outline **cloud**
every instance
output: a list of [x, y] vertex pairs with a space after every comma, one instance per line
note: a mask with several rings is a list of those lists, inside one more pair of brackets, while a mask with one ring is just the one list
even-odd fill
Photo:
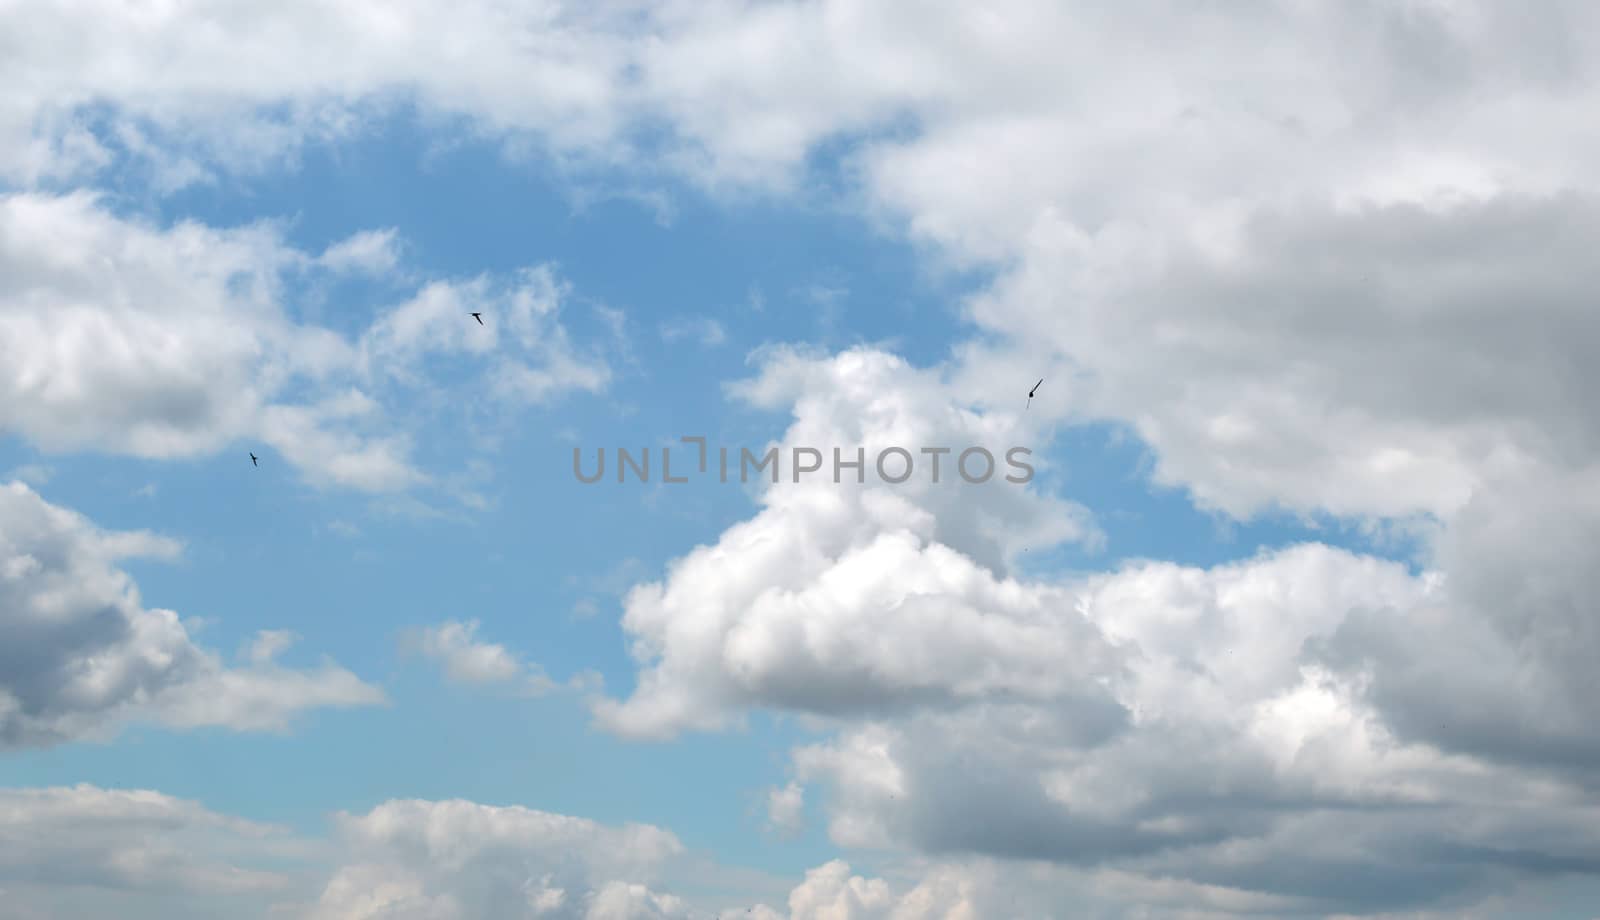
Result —
[[273, 661], [301, 638], [290, 630], [264, 630], [257, 633], [242, 651], [242, 657], [254, 664], [263, 664]]
[[899, 879], [876, 878], [855, 874], [847, 862], [836, 859], [807, 871], [803, 880], [788, 893], [786, 912], [761, 904], [741, 912], [727, 911], [722, 918], [741, 916], [763, 920], [972, 920], [1057, 915], [1062, 904], [1071, 903], [1078, 912], [1090, 906], [1085, 897], [1087, 885], [1061, 884], [1055, 879], [1028, 878], [1022, 873], [1008, 873], [980, 863], [929, 865], [900, 867]]
[[1039, 860], [1230, 891], [1242, 902], [1253, 896], [1278, 898], [1280, 915], [1321, 915], [1472, 902], [1515, 878], [1542, 877], [1541, 860], [1583, 866], [1599, 852], [1584, 785], [1466, 757], [1395, 728], [1346, 672], [1333, 670], [1316, 648], [1369, 613], [1405, 633], [1408, 619], [1442, 600], [1439, 587], [1395, 565], [1310, 544], [1211, 570], [1142, 562], [1083, 583], [1075, 606], [1128, 655], [1123, 669], [1102, 676], [1126, 717], [1107, 731], [1091, 733], [1071, 708], [1000, 696], [958, 707], [925, 707], [909, 717], [854, 719], [834, 739], [797, 750], [798, 779], [831, 788], [830, 834], [842, 846], [908, 848], [937, 855], [975, 852], [1013, 861]]
[[1062, 393], [1076, 410], [1128, 421], [1155, 451], [1157, 481], [1188, 487], [1200, 502], [1241, 518], [1277, 507], [1354, 516], [1454, 515], [1483, 488], [1543, 466], [1553, 472], [1582, 465], [1599, 432], [1572, 394], [1583, 391], [1588, 366], [1579, 345], [1597, 330], [1581, 305], [1595, 279], [1581, 254], [1600, 230], [1595, 200], [1581, 193], [1544, 198], [1508, 193], [1485, 203], [1466, 203], [1438, 211], [1407, 203], [1342, 210], [1314, 206], [1253, 212], [1228, 231], [1236, 251], [1222, 256], [1139, 229], [1094, 240], [1061, 223], [1028, 245], [1026, 264], [974, 306], [1000, 328], [1030, 327], [1031, 351], [1056, 341], [1062, 349], [1042, 359], [1074, 366], [1073, 384]]
[[[63, 196], [11, 195], [0, 198], [0, 272], [0, 363], [4, 410], [0, 423], [52, 451], [95, 445], [146, 457], [179, 456], [217, 447], [262, 400], [256, 384], [292, 373], [296, 354], [327, 357], [331, 340], [298, 330], [282, 318], [270, 295], [289, 257], [262, 227], [222, 233], [183, 223], [164, 232], [114, 218], [87, 192]], [[278, 360], [258, 361], [264, 351]]]
[[402, 635], [402, 647], [438, 662], [451, 681], [473, 684], [504, 684], [520, 682], [530, 694], [543, 694], [556, 686], [538, 666], [525, 663], [502, 645], [480, 641], [476, 637], [480, 624], [477, 620], [460, 621], [452, 620], [434, 626], [410, 630]]
[[336, 830], [349, 863], [335, 873], [309, 916], [315, 920], [363, 920], [390, 916], [456, 918], [516, 917], [587, 920], [634, 920], [655, 917], [688, 918], [676, 898], [649, 889], [666, 864], [685, 853], [684, 845], [671, 833], [649, 825], [610, 827], [590, 821], [513, 806], [501, 807], [457, 801], [388, 801], [364, 815], [339, 814]]
[[[31, 7], [7, 13], [8, 31], [22, 38], [16, 70], [30, 74], [0, 109], [1, 172], [20, 183], [86, 178], [122, 159], [144, 164], [173, 187], [209, 180], [214, 169], [258, 170], [287, 163], [307, 142], [345, 140], [400, 110], [468, 137], [508, 140], [513, 150], [545, 152], [567, 166], [630, 167], [649, 176], [661, 164], [713, 187], [797, 190], [810, 154], [841, 137], [873, 151], [863, 164], [866, 191], [922, 235], [1004, 258], [1041, 211], [1067, 209], [1098, 220], [1114, 208], [1179, 203], [1174, 188], [1219, 200], [1234, 192], [1275, 196], [1298, 181], [1311, 188], [1334, 172], [1365, 193], [1385, 194], [1441, 179], [1474, 192], [1584, 169], [1594, 138], [1585, 121], [1565, 117], [1593, 102], [1588, 62], [1594, 11], [1562, 2], [1536, 25], [1486, 3], [1324, 8], [1271, 2], [1256, 15], [1200, 9], [1149, 19], [1107, 3], [1013, 0], [997, 10], [929, 10], [899, 2], [860, 8], [836, 0], [777, 6], [739, 2], [590, 5], [559, 3], [512, 11], [482, 0], [442, 10], [303, 0], [249, 16], [211, 18], [203, 26], [172, 12], [137, 16], [115, 4], [98, 4], [80, 29], [77, 8]], [[1144, 42], [1200, 32], [1206, 43], [1148, 68], [1133, 54]], [[1105, 77], [1101, 93], [1079, 93], [1085, 75]], [[1243, 54], [1267, 43], [1281, 50], [1265, 58]], [[435, 39], [447, 28], [462, 41], [445, 47]], [[965, 170], [980, 181], [948, 181]]]
[[384, 693], [329, 661], [310, 671], [284, 668], [271, 660], [284, 646], [282, 633], [260, 635], [243, 668], [226, 668], [215, 654], [195, 645], [176, 612], [145, 608], [131, 579], [114, 564], [121, 559], [173, 557], [181, 550], [177, 543], [146, 532], [104, 532], [77, 513], [49, 504], [21, 482], [0, 487], [0, 620], [9, 638], [0, 654], [0, 748], [43, 747], [81, 738], [107, 738], [128, 721], [154, 721], [174, 727], [222, 726], [237, 730], [282, 730], [296, 713], [315, 708], [375, 705], [385, 701]]
[[834, 861], [807, 873], [806, 881], [790, 896], [791, 918], [821, 920], [826, 917], [866, 920], [867, 916], [882, 916], [893, 902], [889, 887], [882, 879], [867, 879], [851, 875], [848, 864], [841, 861]]
[[[1027, 545], [1099, 538], [1086, 509], [997, 478], [977, 486], [956, 479], [948, 456], [939, 484], [928, 473], [897, 485], [845, 473], [839, 485], [823, 477], [763, 484], [761, 513], [675, 563], [669, 580], [639, 585], [628, 595], [623, 622], [643, 671], [630, 699], [601, 702], [596, 715], [610, 729], [638, 737], [666, 737], [686, 729], [715, 730], [745, 706], [777, 706], [821, 714], [888, 710], [997, 692], [1046, 697], [1113, 654], [1074, 611], [1053, 609], [1047, 594], [1031, 595], [972, 560], [1000, 568]], [[737, 388], [742, 397], [766, 406], [793, 397], [796, 419], [779, 445], [781, 458], [797, 446], [875, 456], [891, 445], [910, 450], [987, 445], [1000, 456], [1024, 433], [1012, 423], [963, 412], [956, 394], [938, 377], [881, 352], [858, 350], [815, 362], [788, 351], [774, 352], [758, 377]], [[1008, 668], [992, 668], [992, 655], [1010, 659]]]
[[314, 482], [377, 492], [399, 491], [427, 482], [427, 477], [410, 464], [411, 440], [407, 435], [368, 435], [341, 427], [376, 421], [379, 406], [363, 392], [352, 389], [340, 394], [333, 394], [313, 406], [269, 406], [261, 408], [258, 419], [260, 437]]
[[[494, 366], [481, 377], [489, 392], [518, 403], [539, 404], [571, 391], [600, 392], [610, 380], [611, 371], [602, 356], [577, 350], [558, 320], [563, 300], [571, 294], [571, 286], [558, 279], [549, 265], [522, 270], [506, 281], [483, 275], [463, 282], [434, 282], [375, 322], [359, 342], [362, 370], [370, 376], [412, 379], [420, 358], [430, 355], [462, 354], [492, 360]], [[467, 320], [471, 312], [484, 313], [482, 325]]]
[[398, 230], [392, 228], [360, 232], [329, 246], [318, 259], [319, 264], [333, 272], [380, 276], [395, 271], [400, 265]]
[[665, 343], [670, 344], [686, 339], [692, 339], [703, 347], [713, 347], [723, 344], [727, 341], [726, 331], [718, 321], [708, 317], [696, 316], [679, 318], [661, 323], [659, 329], [660, 335]]
[[[64, 33], [78, 36], [64, 55], [24, 54], [14, 65], [33, 76], [25, 91], [9, 94], [0, 113], [0, 135], [7, 138], [0, 174], [21, 182], [86, 179], [121, 156], [145, 168], [166, 188], [212, 180], [217, 169], [259, 171], [291, 162], [308, 141], [343, 139], [398, 107], [414, 106], [424, 117], [467, 117], [457, 128], [468, 135], [515, 136], [527, 144], [538, 133], [551, 153], [575, 155], [619, 133], [617, 103], [626, 65], [612, 31], [629, 12], [550, 7], [512, 12], [484, 3], [448, 12], [417, 7], [399, 14], [378, 4], [330, 5], [312, 0], [244, 17], [215, 17], [205, 25], [171, 11], [140, 19], [112, 3], [85, 12], [49, 7], [7, 12], [5, 27], [31, 47], [58, 43]], [[464, 43], [446, 47], [436, 37], [454, 29]], [[89, 29], [72, 26], [78, 12], [88, 13]]]
[[72, 787], [0, 790], [0, 887], [6, 889], [8, 910], [21, 917], [118, 915], [148, 917], [201, 917], [207, 909], [235, 916], [262, 916], [261, 907], [295, 890], [307, 865], [320, 854], [284, 829], [218, 814], [196, 803], [149, 791], [104, 789], [80, 784]]
[[[313, 483], [374, 491], [404, 490], [431, 481], [411, 463], [412, 435], [385, 411], [384, 401], [402, 386], [433, 388], [447, 373], [430, 362], [457, 352], [490, 361], [485, 378], [515, 405], [543, 402], [574, 390], [597, 392], [610, 380], [605, 358], [569, 339], [557, 316], [567, 288], [544, 266], [506, 277], [427, 282], [414, 297], [383, 313], [355, 340], [293, 318], [298, 285], [315, 284], [318, 265], [388, 272], [393, 234], [359, 235], [316, 259], [286, 245], [271, 223], [217, 230], [188, 221], [163, 228], [114, 215], [94, 194], [77, 192], [59, 196], [14, 193], [0, 198], [0, 429], [13, 431], [47, 452], [93, 450], [157, 459], [211, 455], [242, 440], [264, 440]], [[492, 325], [480, 328], [466, 317], [471, 310], [487, 311]]]
[[804, 789], [797, 783], [791, 782], [783, 787], [770, 789], [767, 796], [767, 819], [770, 828], [782, 834], [793, 834], [802, 829], [804, 821]]

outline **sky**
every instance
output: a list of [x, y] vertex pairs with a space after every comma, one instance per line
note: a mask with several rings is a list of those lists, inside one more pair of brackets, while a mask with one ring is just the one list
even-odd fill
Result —
[[[696, 0], [208, 3], [0, 2], [0, 919], [493, 920], [1179, 920], [1183, 918], [1593, 918], [1600, 900], [1600, 733], [1592, 718], [1600, 640], [1599, 364], [1600, 10], [1575, 2], [950, 3]], [[996, 475], [969, 483], [955, 463], [969, 447], [991, 452]], [[778, 477], [738, 469], [776, 450]], [[618, 449], [651, 464], [618, 480]]]

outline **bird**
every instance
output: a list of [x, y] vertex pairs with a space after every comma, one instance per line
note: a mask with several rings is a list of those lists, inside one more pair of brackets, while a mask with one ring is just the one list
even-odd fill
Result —
[[477, 312], [474, 312], [470, 314], [478, 321], [480, 325], [484, 325], [484, 324], [481, 318], [481, 313]]
[[252, 461], [253, 466], [259, 466], [258, 461], [257, 463], [258, 458], [252, 452], [249, 454]]
[[1042, 377], [1029, 392], [1028, 395], [1028, 401], [1025, 406], [1025, 410], [1031, 406], [1031, 400], [1034, 396], [1036, 391], [1043, 381]]

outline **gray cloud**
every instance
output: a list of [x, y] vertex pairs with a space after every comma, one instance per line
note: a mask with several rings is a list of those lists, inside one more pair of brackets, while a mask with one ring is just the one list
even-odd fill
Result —
[[0, 652], [0, 748], [48, 746], [80, 738], [107, 738], [130, 719], [151, 720], [177, 727], [223, 726], [241, 730], [279, 730], [299, 711], [320, 707], [382, 704], [384, 693], [329, 661], [314, 671], [285, 668], [272, 660], [285, 644], [268, 633], [256, 645], [257, 654], [242, 668], [226, 668], [215, 654], [194, 644], [184, 623], [174, 611], [144, 608], [134, 583], [115, 563], [122, 559], [176, 554], [180, 547], [172, 541], [145, 532], [117, 533], [102, 531], [77, 513], [50, 504], [19, 481], [0, 487], [0, 623], [8, 638]]

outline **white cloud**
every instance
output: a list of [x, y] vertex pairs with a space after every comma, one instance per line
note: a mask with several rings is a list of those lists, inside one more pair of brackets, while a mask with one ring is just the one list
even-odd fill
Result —
[[295, 633], [288, 630], [264, 630], [257, 633], [242, 651], [242, 656], [249, 662], [255, 664], [265, 664], [277, 658], [301, 638]]
[[[404, 379], [415, 373], [416, 359], [429, 354], [465, 354], [486, 358], [494, 353], [496, 366], [484, 378], [498, 394], [537, 403], [570, 390], [597, 392], [610, 381], [610, 369], [599, 355], [579, 353], [558, 321], [563, 300], [571, 294], [571, 286], [560, 280], [548, 265], [520, 271], [507, 282], [484, 275], [461, 282], [433, 282], [376, 322], [363, 336], [360, 343], [362, 370], [373, 376], [393, 375]], [[468, 316], [472, 312], [483, 313], [481, 324]]]
[[400, 263], [398, 231], [393, 228], [360, 232], [329, 246], [318, 259], [319, 263], [332, 271], [345, 273], [375, 275], [379, 276], [395, 271]]
[[[100, 450], [154, 459], [209, 455], [244, 440], [265, 441], [313, 483], [377, 491], [402, 490], [431, 481], [411, 461], [412, 438], [379, 402], [393, 384], [438, 384], [426, 359], [463, 351], [491, 361], [484, 378], [521, 403], [544, 401], [575, 390], [598, 392], [611, 376], [603, 357], [570, 341], [559, 321], [560, 300], [569, 290], [544, 266], [505, 279], [430, 282], [414, 298], [381, 315], [356, 341], [292, 318], [293, 290], [320, 261], [286, 245], [270, 223], [221, 230], [187, 222], [163, 228], [116, 216], [91, 194], [74, 193], [63, 196], [17, 194], [0, 197], [0, 429], [16, 432], [46, 451]], [[369, 270], [387, 270], [377, 254], [392, 249], [392, 237], [380, 234], [335, 247], [341, 269], [363, 260]], [[487, 311], [491, 325], [480, 328], [467, 314]]]
[[81, 784], [74, 787], [0, 790], [0, 887], [6, 888], [8, 916], [200, 916], [207, 907], [232, 916], [261, 916], [260, 907], [295, 889], [303, 864], [316, 853], [285, 830], [214, 813], [195, 803], [148, 791], [103, 789]]
[[269, 406], [261, 408], [258, 419], [259, 436], [313, 482], [381, 492], [400, 490], [427, 482], [427, 477], [410, 465], [411, 439], [405, 435], [370, 436], [341, 427], [375, 419], [379, 408], [369, 397], [357, 390], [350, 390], [310, 406]]
[[649, 825], [606, 826], [591, 821], [512, 806], [500, 807], [461, 801], [387, 801], [364, 815], [338, 814], [333, 840], [311, 840], [278, 828], [218, 814], [197, 803], [143, 790], [114, 790], [84, 786], [0, 791], [0, 883], [8, 892], [7, 910], [26, 916], [114, 915], [138, 918], [228, 916], [301, 920], [489, 920], [645, 920], [650, 917], [689, 920], [693, 915], [678, 897], [652, 888], [669, 871], [683, 871], [684, 847], [672, 834]]
[[893, 900], [889, 887], [882, 879], [865, 879], [851, 874], [847, 863], [835, 861], [808, 872], [805, 882], [790, 896], [791, 919], [796, 920], [866, 920], [870, 916], [882, 916]]
[[[1020, 873], [1007, 876], [981, 864], [949, 864], [910, 868], [905, 879], [870, 878], [853, 873], [849, 864], [842, 860], [834, 860], [808, 871], [803, 881], [788, 894], [786, 914], [763, 905], [744, 914], [769, 920], [975, 920], [1059, 915], [1064, 903], [1073, 903], [1076, 916], [1087, 916], [1084, 899], [1075, 891], [1021, 877]], [[1054, 902], [1038, 895], [1055, 895]]]
[[284, 668], [271, 661], [283, 646], [281, 634], [259, 636], [244, 668], [229, 669], [213, 653], [196, 646], [174, 611], [145, 608], [131, 579], [114, 565], [119, 559], [174, 556], [181, 548], [173, 541], [143, 532], [107, 533], [72, 511], [49, 504], [20, 481], [0, 487], [0, 621], [8, 637], [0, 656], [0, 748], [46, 746], [80, 738], [106, 738], [128, 720], [151, 720], [177, 727], [221, 726], [239, 730], [281, 730], [301, 710], [331, 706], [360, 706], [384, 703], [384, 693], [329, 661], [313, 672]]
[[[258, 388], [292, 372], [292, 354], [327, 354], [329, 340], [300, 332], [285, 321], [272, 302], [277, 274], [290, 259], [263, 227], [221, 233], [184, 223], [163, 232], [114, 218], [86, 193], [59, 196], [9, 195], [0, 202], [0, 351], [2, 424], [52, 451], [99, 445], [146, 457], [178, 456], [216, 447], [251, 417], [262, 396]], [[258, 361], [264, 351], [277, 360]]]
[[[634, 655], [646, 669], [629, 700], [603, 702], [596, 712], [607, 727], [632, 735], [656, 736], [721, 726], [744, 705], [773, 705], [825, 713], [897, 708], [935, 699], [974, 698], [997, 692], [1047, 697], [1112, 655], [1076, 614], [974, 563], [974, 558], [1000, 569], [1026, 546], [1099, 538], [1085, 510], [997, 476], [981, 486], [964, 483], [952, 471], [958, 452], [979, 444], [1001, 457], [1026, 434], [1015, 421], [966, 413], [947, 383], [881, 352], [859, 350], [816, 362], [787, 351], [774, 352], [758, 377], [737, 389], [745, 398], [767, 406], [794, 399], [796, 420], [780, 443], [780, 459], [802, 445], [827, 456], [824, 473], [795, 483], [784, 467], [777, 485], [762, 481], [762, 512], [676, 563], [668, 581], [639, 585], [627, 596], [624, 626], [633, 638]], [[832, 483], [832, 451], [849, 461], [860, 447], [871, 466], [880, 451], [895, 445], [921, 457], [921, 448], [951, 448], [936, 484], [931, 469], [895, 486], [864, 470], [859, 485], [847, 469]], [[1010, 667], [994, 667], [995, 655]]]
[[675, 901], [645, 887], [658, 879], [665, 864], [686, 852], [675, 835], [649, 825], [610, 828], [591, 821], [512, 806], [498, 807], [463, 801], [389, 801], [365, 815], [338, 815], [339, 834], [349, 863], [334, 875], [310, 916], [318, 920], [366, 920], [393, 916], [474, 919], [482, 917], [618, 920], [652, 917], [688, 918]]
[[481, 623], [475, 619], [466, 621], [447, 621], [437, 625], [408, 631], [401, 637], [404, 647], [439, 663], [448, 677], [455, 682], [478, 684], [500, 684], [520, 682], [528, 693], [538, 694], [546, 692], [555, 686], [538, 666], [525, 663], [502, 645], [479, 640], [476, 635]]
[[[451, 128], [468, 135], [538, 132], [556, 154], [576, 154], [619, 133], [618, 98], [626, 64], [619, 40], [609, 33], [631, 10], [564, 9], [554, 5], [512, 11], [486, 2], [447, 10], [420, 6], [398, 10], [378, 3], [331, 4], [310, 0], [255, 13], [196, 19], [177, 9], [134, 12], [112, 3], [85, 10], [52, 5], [6, 11], [4, 29], [22, 44], [9, 66], [30, 76], [0, 99], [0, 135], [7, 138], [0, 173], [18, 181], [83, 177], [114, 160], [118, 148], [147, 165], [166, 188], [211, 179], [214, 166], [255, 171], [287, 162], [307, 140], [344, 138], [390, 110], [411, 103], [426, 116], [467, 117]], [[98, 103], [101, 117], [113, 130], [91, 133], [90, 109]], [[460, 43], [438, 41], [445, 34], [459, 36]], [[22, 50], [55, 47], [54, 55]]]
[[774, 787], [768, 791], [766, 809], [769, 826], [780, 833], [793, 834], [802, 829], [804, 822], [804, 791], [801, 785], [793, 781], [780, 788]]

